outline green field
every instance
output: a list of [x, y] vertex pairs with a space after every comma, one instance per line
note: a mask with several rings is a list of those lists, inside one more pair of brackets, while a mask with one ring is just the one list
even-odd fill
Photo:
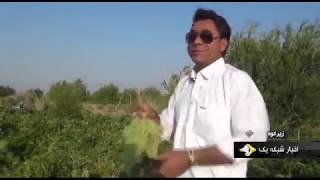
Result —
[[[1, 171], [0, 172], [1, 177], [118, 177], [126, 171], [125, 166], [121, 158], [124, 150], [124, 146], [121, 132], [129, 123], [131, 118], [127, 116], [117, 117], [94, 115], [89, 113], [85, 114], [80, 118], [57, 118], [52, 116], [47, 112], [38, 112], [34, 113], [24, 112], [8, 113], [2, 112], [0, 115], [1, 131], [0, 152]], [[249, 162], [249, 172], [248, 176], [256, 177], [278, 177], [319, 176], [320, 168], [319, 160], [305, 159], [255, 159]], [[309, 133], [301, 136], [301, 138], [314, 137], [320, 137], [320, 132], [314, 127], [306, 126], [300, 131]]]

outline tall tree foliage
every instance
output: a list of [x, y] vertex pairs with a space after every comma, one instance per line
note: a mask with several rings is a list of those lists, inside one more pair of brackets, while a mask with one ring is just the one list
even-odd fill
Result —
[[[297, 138], [297, 131], [301, 130], [301, 140], [313, 140], [320, 137], [319, 110], [320, 100], [320, 27], [319, 20], [313, 23], [303, 22], [295, 32], [293, 28], [289, 23], [284, 29], [277, 28], [264, 34], [258, 34], [256, 31], [258, 26], [254, 25], [250, 26], [246, 31], [237, 34], [233, 36], [227, 59], [229, 63], [234, 65], [248, 72], [257, 85], [265, 100], [269, 114], [271, 125], [271, 129], [285, 130], [289, 137], [293, 138]], [[248, 176], [259, 177], [291, 177], [314, 176], [319, 176], [319, 170], [320, 166], [319, 162], [309, 159], [254, 159], [249, 164]]]

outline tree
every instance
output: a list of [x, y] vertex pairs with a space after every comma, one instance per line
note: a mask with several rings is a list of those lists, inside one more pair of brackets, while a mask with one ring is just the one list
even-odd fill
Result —
[[39, 98], [41, 98], [43, 95], [43, 91], [41, 89], [37, 88], [36, 89], [32, 89], [28, 90], [28, 92], [34, 95]]
[[83, 92], [81, 88], [79, 88], [79, 84], [73, 83], [69, 83], [66, 81], [60, 81], [51, 86], [50, 90], [49, 88], [48, 97], [49, 99], [53, 104], [51, 108], [53, 113], [58, 116], [61, 117], [68, 116], [73, 117], [77, 117], [81, 116], [81, 103], [83, 100], [83, 96], [84, 96]]
[[146, 87], [148, 88], [144, 88], [141, 93], [143, 96], [153, 97], [157, 97], [161, 96], [161, 93], [157, 88], [153, 87]]
[[[269, 32], [262, 34], [257, 34], [256, 25], [251, 26], [248, 30], [233, 36], [227, 58], [228, 62], [247, 72], [252, 77], [263, 96], [266, 103], [271, 124], [271, 129], [285, 130], [287, 134], [292, 135], [298, 128], [305, 134], [300, 138], [319, 138], [320, 134], [315, 132], [319, 132], [319, 125], [318, 121], [320, 116], [320, 70], [320, 24], [318, 20], [314, 23], [302, 22], [298, 31], [294, 31], [292, 26], [289, 23], [284, 29], [276, 28]], [[254, 160], [249, 163], [249, 168], [248, 172], [250, 177], [277, 177], [318, 176], [320, 165], [314, 161], [308, 161], [305, 159], [279, 160], [275, 161], [268, 159]]]
[[81, 99], [84, 101], [85, 100], [87, 100], [87, 99], [90, 95], [89, 90], [88, 92], [87, 87], [84, 83], [83, 80], [79, 79], [78, 79], [74, 81], [75, 87], [76, 85], [77, 89], [78, 87], [81, 95]]
[[8, 86], [4, 87], [6, 86], [0, 86], [0, 97], [3, 97], [12, 95], [16, 93], [15, 89], [12, 88]]
[[105, 104], [117, 104], [119, 100], [119, 88], [112, 83], [111, 84], [103, 86], [103, 87], [97, 90], [97, 91], [93, 93], [92, 98], [95, 102]]

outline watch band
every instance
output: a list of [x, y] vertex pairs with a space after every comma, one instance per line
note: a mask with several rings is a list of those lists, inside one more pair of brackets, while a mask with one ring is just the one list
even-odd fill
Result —
[[196, 164], [195, 161], [194, 151], [193, 150], [189, 150], [188, 153], [189, 160], [191, 165], [195, 165]]

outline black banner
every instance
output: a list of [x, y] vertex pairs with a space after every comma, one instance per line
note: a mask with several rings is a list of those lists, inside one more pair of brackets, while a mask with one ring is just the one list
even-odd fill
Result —
[[234, 157], [237, 158], [320, 158], [320, 141], [316, 142], [288, 141], [278, 141], [256, 142], [234, 142]]

